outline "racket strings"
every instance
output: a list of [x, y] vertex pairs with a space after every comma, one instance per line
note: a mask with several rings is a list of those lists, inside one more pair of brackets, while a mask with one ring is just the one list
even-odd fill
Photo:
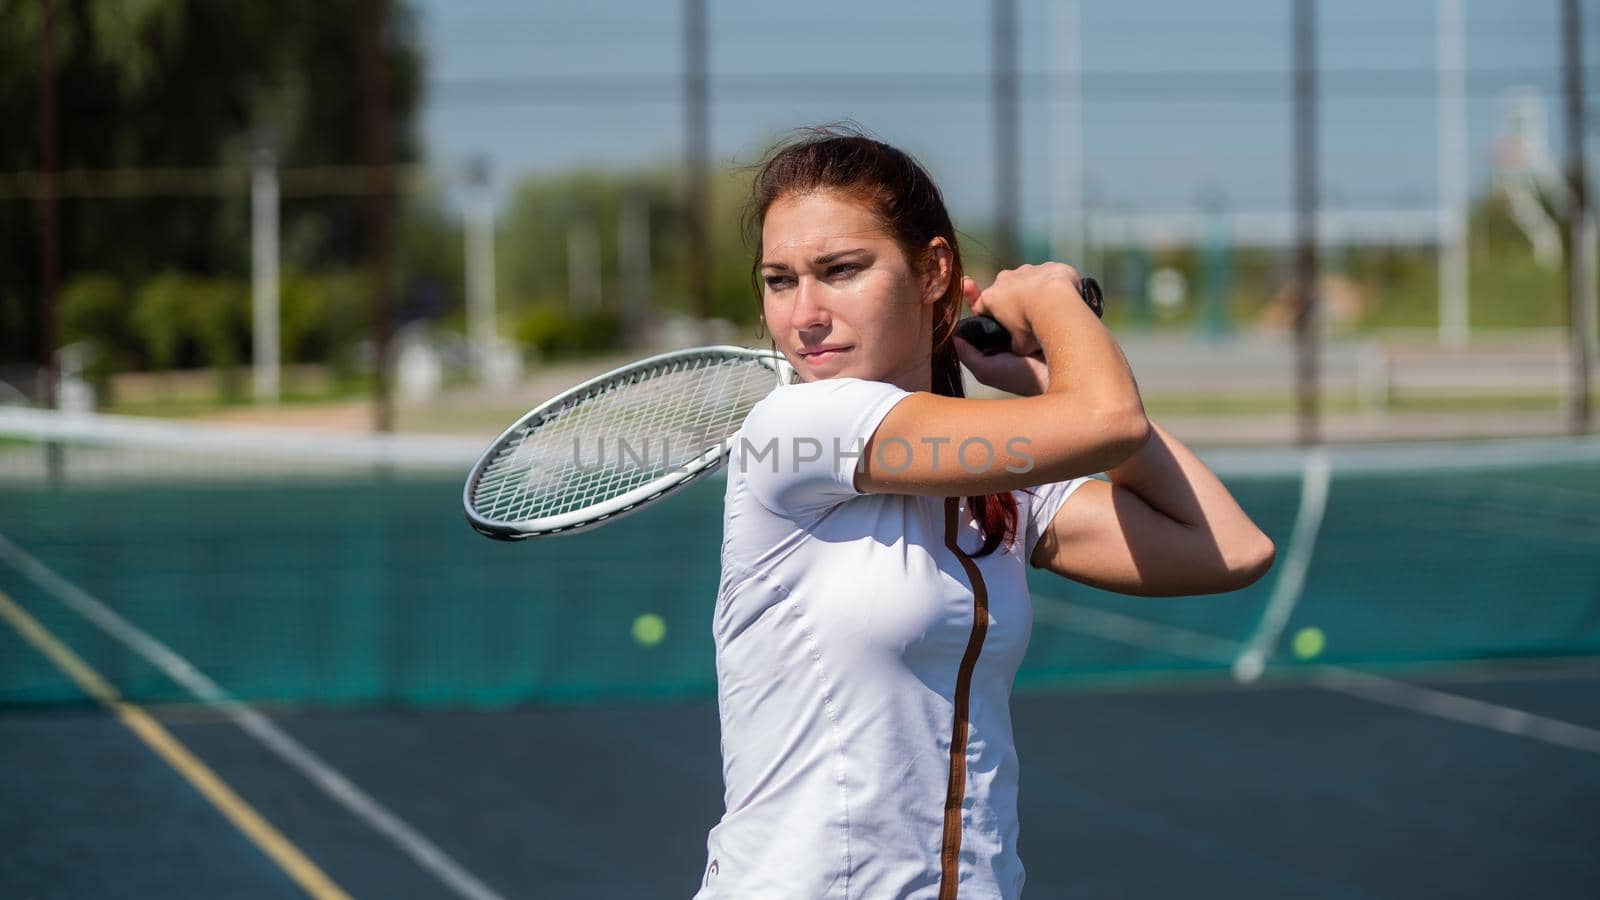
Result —
[[749, 410], [774, 387], [773, 369], [757, 360], [713, 357], [679, 359], [650, 369], [638, 370], [601, 385], [520, 428], [503, 441], [473, 490], [472, 501], [478, 515], [504, 522], [520, 522], [561, 515], [611, 500], [694, 464], [734, 435]]
[[[684, 362], [673, 366], [664, 377], [647, 378], [645, 373], [636, 373], [625, 386], [632, 394], [619, 421], [620, 403], [603, 408], [592, 403], [579, 407], [575, 429], [580, 429], [587, 440], [573, 439], [574, 466], [594, 466], [588, 489], [568, 489], [561, 494], [552, 512], [557, 514], [580, 508], [601, 499], [618, 496], [702, 458], [708, 449], [736, 430], [748, 408], [741, 393], [729, 393], [732, 365], [707, 366]], [[560, 473], [571, 481], [570, 468]]]

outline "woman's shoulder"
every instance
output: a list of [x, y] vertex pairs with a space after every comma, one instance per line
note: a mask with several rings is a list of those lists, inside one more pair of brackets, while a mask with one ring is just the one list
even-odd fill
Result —
[[782, 384], [753, 406], [752, 414], [780, 409], [790, 413], [796, 408], [822, 411], [842, 404], [845, 408], [879, 399], [904, 396], [911, 393], [891, 383], [861, 378], [843, 376], [829, 379]]
[[762, 440], [773, 437], [804, 437], [825, 439], [836, 436], [857, 435], [863, 428], [870, 432], [890, 407], [911, 393], [891, 383], [851, 377], [841, 377], [822, 380], [781, 385], [755, 404], [740, 427], [745, 438]]
[[808, 518], [861, 493], [854, 486], [855, 473], [866, 444], [885, 414], [909, 392], [890, 383], [854, 378], [839, 378], [781, 386], [757, 403], [743, 423], [731, 448], [730, 467], [748, 482], [754, 496], [767, 508], [782, 515]]

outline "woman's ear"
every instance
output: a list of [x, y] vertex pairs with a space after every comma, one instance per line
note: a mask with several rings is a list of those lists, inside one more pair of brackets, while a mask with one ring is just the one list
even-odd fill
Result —
[[941, 236], [936, 236], [929, 241], [924, 251], [924, 304], [932, 304], [945, 296], [948, 290], [953, 271], [953, 253], [947, 240]]

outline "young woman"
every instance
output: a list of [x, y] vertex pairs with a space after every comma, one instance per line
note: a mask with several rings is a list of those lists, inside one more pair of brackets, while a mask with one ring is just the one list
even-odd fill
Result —
[[[710, 833], [700, 898], [1016, 898], [1024, 886], [1016, 806], [1018, 767], [1009, 715], [1010, 687], [1029, 639], [1031, 614], [1025, 575], [1029, 565], [1102, 589], [1146, 596], [1220, 593], [1247, 586], [1271, 567], [1274, 547], [1194, 454], [1146, 417], [1125, 356], [1079, 294], [1078, 273], [1057, 262], [1004, 271], [983, 291], [964, 275], [955, 230], [929, 175], [904, 152], [852, 132], [819, 128], [774, 150], [758, 170], [750, 212], [763, 323], [797, 375], [753, 409], [733, 447], [727, 484], [721, 582], [714, 615], [726, 812]], [[953, 336], [963, 299], [1010, 330], [1014, 352], [986, 358]], [[1018, 395], [1017, 399], [964, 399], [958, 359], [981, 381]]]

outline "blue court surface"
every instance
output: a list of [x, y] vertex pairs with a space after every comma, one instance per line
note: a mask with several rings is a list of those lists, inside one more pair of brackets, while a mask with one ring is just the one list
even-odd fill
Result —
[[[1432, 681], [1385, 681], [1382, 700], [1312, 683], [1235, 687], [1226, 684], [1022, 694], [1014, 703], [1022, 770], [1021, 847], [1029, 897], [1252, 897], [1417, 898], [1590, 897], [1600, 874], [1600, 667], [1587, 662]], [[703, 838], [722, 808], [717, 721], [712, 703], [665, 701], [474, 712], [375, 711], [282, 713], [271, 717], [276, 726], [437, 848], [487, 893], [476, 894], [419, 862], [416, 851], [374, 819], [341, 803], [235, 723], [202, 706], [157, 707], [154, 716], [349, 895], [363, 897], [688, 897], [695, 891], [703, 863]], [[7, 897], [293, 897], [302, 892], [265, 854], [114, 718], [89, 706], [0, 714], [0, 798], [7, 861], [0, 875]], [[1478, 701], [1462, 719], [1411, 707], [1418, 697]], [[1539, 717], [1520, 730], [1511, 709]]]

